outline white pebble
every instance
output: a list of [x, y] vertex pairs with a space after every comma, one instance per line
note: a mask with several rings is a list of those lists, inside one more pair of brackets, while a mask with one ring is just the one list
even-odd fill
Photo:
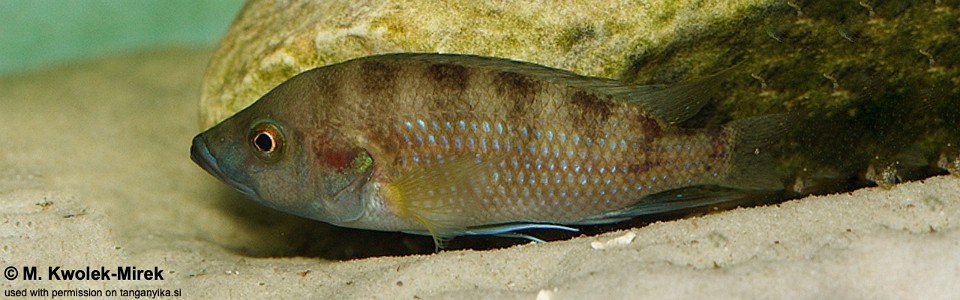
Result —
[[601, 250], [617, 246], [624, 245], [628, 244], [632, 242], [636, 235], [634, 232], [629, 232], [623, 235], [604, 242], [596, 241], [592, 242], [591, 245], [592, 249]]
[[553, 290], [549, 290], [545, 289], [540, 290], [537, 295], [536, 300], [547, 300], [556, 299], [555, 295], [556, 289], [555, 287]]

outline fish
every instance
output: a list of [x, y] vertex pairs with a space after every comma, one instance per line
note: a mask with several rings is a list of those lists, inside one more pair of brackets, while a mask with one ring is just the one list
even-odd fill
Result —
[[246, 108], [193, 138], [190, 151], [192, 160], [209, 173], [255, 201], [280, 211], [344, 227], [372, 230], [407, 232], [432, 236], [439, 248], [443, 242], [459, 235], [513, 235], [524, 229], [576, 230], [575, 226], [615, 223], [639, 216], [716, 205], [742, 198], [740, 191], [770, 191], [784, 188], [766, 151], [783, 121], [761, 115], [707, 128], [685, 128], [682, 123], [698, 114], [720, 88], [725, 72], [673, 85], [637, 85], [611, 79], [578, 75], [569, 71], [508, 59], [459, 54], [394, 53], [363, 57], [305, 71], [286, 80]]

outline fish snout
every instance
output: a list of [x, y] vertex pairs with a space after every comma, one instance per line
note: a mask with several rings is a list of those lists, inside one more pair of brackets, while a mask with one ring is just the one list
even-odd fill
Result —
[[210, 152], [202, 135], [198, 135], [193, 138], [190, 151], [191, 153], [191, 159], [204, 170], [219, 178], [219, 174], [220, 172], [215, 159]]
[[213, 176], [226, 183], [238, 191], [250, 197], [256, 197], [255, 191], [247, 185], [241, 183], [225, 174], [215, 156], [210, 151], [205, 139], [202, 134], [200, 134], [193, 138], [190, 151], [192, 160], [203, 169]]

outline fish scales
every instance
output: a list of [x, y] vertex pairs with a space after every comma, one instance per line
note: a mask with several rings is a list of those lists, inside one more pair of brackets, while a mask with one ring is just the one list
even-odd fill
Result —
[[[238, 115], [247, 115], [245, 123], [267, 116], [295, 138], [283, 140], [290, 146], [300, 149], [286, 167], [298, 169], [292, 179], [300, 190], [314, 183], [324, 187], [307, 195], [274, 200], [258, 191], [253, 197], [273, 207], [343, 226], [382, 230], [427, 232], [441, 239], [473, 231], [496, 233], [501, 224], [592, 224], [619, 220], [646, 211], [632, 208], [664, 201], [649, 195], [695, 186], [712, 185], [739, 187], [741, 182], [750, 182], [755, 175], [736, 165], [738, 144], [757, 144], [747, 129], [756, 124], [746, 123], [719, 128], [683, 129], [670, 123], [693, 115], [705, 101], [702, 93], [683, 89], [705, 88], [717, 81], [712, 79], [675, 89], [628, 85], [607, 79], [579, 76], [565, 71], [514, 61], [473, 56], [426, 54], [396, 54], [364, 58], [313, 70], [290, 80]], [[352, 216], [329, 216], [334, 211], [343, 211], [349, 205]], [[211, 146], [192, 150], [195, 161]], [[713, 202], [706, 201], [676, 204], [678, 208]], [[753, 182], [742, 188], [756, 188]]]
[[[372, 119], [355, 125], [372, 144], [370, 148], [394, 149], [372, 155], [387, 158], [394, 176], [422, 166], [436, 165], [447, 159], [473, 157], [493, 165], [487, 173], [476, 175], [487, 177], [488, 185], [454, 199], [437, 199], [455, 207], [478, 207], [478, 211], [463, 213], [472, 225], [518, 221], [541, 222], [570, 222], [632, 204], [645, 195], [693, 183], [702, 183], [715, 174], [708, 169], [726, 164], [723, 148], [717, 148], [707, 133], [694, 133], [676, 129], [673, 134], [683, 138], [663, 137], [661, 125], [637, 106], [615, 101], [611, 95], [603, 95], [584, 87], [571, 86], [511, 70], [415, 60], [388, 66], [389, 62], [370, 62], [359, 64], [355, 81], [344, 88], [359, 95], [347, 99], [374, 99], [387, 95], [396, 99], [393, 106], [381, 114], [365, 110], [356, 111], [358, 120], [364, 120], [363, 115], [391, 116], [385, 120]], [[388, 74], [363, 71], [370, 68], [390, 70]]]

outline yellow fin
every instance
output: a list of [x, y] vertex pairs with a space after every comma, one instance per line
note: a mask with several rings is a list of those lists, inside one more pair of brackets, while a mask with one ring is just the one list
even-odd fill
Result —
[[439, 163], [414, 167], [389, 182], [383, 187], [385, 200], [397, 216], [413, 219], [422, 224], [433, 237], [438, 247], [442, 247], [443, 241], [466, 232], [467, 228], [466, 219], [469, 215], [478, 213], [480, 208], [479, 203], [483, 188], [487, 187], [490, 174], [490, 165], [473, 156], [455, 157]]

